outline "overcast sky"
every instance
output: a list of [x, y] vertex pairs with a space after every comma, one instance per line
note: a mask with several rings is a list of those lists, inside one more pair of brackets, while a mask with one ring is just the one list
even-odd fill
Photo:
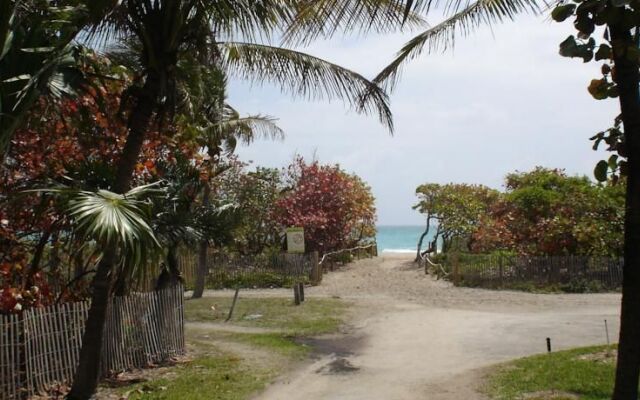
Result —
[[[595, 163], [607, 154], [593, 152], [588, 138], [612, 124], [617, 105], [614, 100], [594, 101], [586, 90], [589, 80], [598, 77], [599, 63], [583, 64], [580, 60], [563, 58], [558, 55], [558, 44], [572, 33], [571, 24], [557, 24], [544, 18], [522, 17], [517, 22], [479, 30], [472, 37], [459, 38], [455, 49], [442, 54], [424, 55], [406, 68], [401, 83], [391, 97], [396, 126], [395, 136], [391, 137], [374, 117], [361, 116], [349, 111], [339, 102], [331, 104], [291, 99], [273, 87], [252, 87], [244, 83], [231, 82], [229, 102], [243, 113], [261, 113], [277, 117], [287, 136], [284, 142], [259, 141], [239, 151], [241, 158], [259, 165], [278, 167], [288, 164], [296, 153], [311, 158], [315, 153], [321, 162], [339, 164], [348, 171], [357, 173], [371, 185], [377, 200], [379, 225], [422, 224], [422, 219], [411, 207], [415, 201], [414, 191], [417, 185], [427, 182], [479, 183], [501, 189], [504, 175], [515, 170], [526, 171], [538, 165], [563, 168], [572, 174], [592, 174]], [[372, 77], [390, 61], [395, 53], [412, 34], [341, 38], [314, 44], [305, 51]]]

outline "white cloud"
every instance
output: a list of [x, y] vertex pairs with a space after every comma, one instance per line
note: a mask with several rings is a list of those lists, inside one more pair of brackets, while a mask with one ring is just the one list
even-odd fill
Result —
[[[240, 150], [241, 157], [266, 166], [283, 166], [297, 153], [311, 158], [315, 150], [322, 161], [339, 163], [348, 170], [356, 172], [371, 184], [378, 200], [380, 222], [384, 224], [420, 223], [421, 219], [411, 208], [415, 187], [422, 182], [468, 182], [500, 187], [505, 174], [514, 170], [526, 170], [538, 165], [565, 168], [571, 173], [591, 174], [594, 163], [603, 156], [592, 151], [588, 138], [598, 131], [608, 127], [616, 114], [616, 101], [597, 102], [588, 95], [586, 88], [590, 79], [597, 77], [599, 66], [595, 63], [583, 65], [580, 61], [562, 58], [557, 53], [558, 44], [571, 33], [571, 24], [554, 24], [540, 18], [524, 17], [517, 22], [495, 27], [493, 33], [485, 27], [469, 38], [460, 38], [453, 52], [435, 55], [424, 55], [407, 67], [400, 85], [392, 97], [397, 133], [391, 138], [375, 118], [348, 113], [340, 102], [331, 104], [291, 100], [272, 87], [255, 88], [239, 83], [231, 84], [230, 102], [242, 112], [265, 113], [278, 117], [287, 134], [286, 142], [274, 143], [261, 141]], [[351, 38], [321, 42], [305, 50], [372, 77], [376, 74], [411, 35], [388, 35], [355, 40]]]

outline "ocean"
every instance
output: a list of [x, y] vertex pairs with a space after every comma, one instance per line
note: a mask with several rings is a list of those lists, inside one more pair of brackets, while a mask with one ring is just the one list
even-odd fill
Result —
[[[377, 241], [379, 252], [388, 251], [386, 252], [411, 253], [415, 253], [418, 241], [420, 236], [424, 230], [424, 226], [377, 226]], [[427, 240], [431, 240], [430, 236]]]

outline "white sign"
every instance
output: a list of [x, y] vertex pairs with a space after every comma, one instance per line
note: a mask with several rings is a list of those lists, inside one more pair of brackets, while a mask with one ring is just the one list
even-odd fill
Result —
[[303, 254], [305, 253], [304, 229], [300, 227], [294, 227], [286, 229], [287, 239], [287, 247], [288, 253]]

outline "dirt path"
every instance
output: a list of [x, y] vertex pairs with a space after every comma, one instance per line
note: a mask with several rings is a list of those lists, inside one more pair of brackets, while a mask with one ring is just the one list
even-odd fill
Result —
[[[501, 361], [546, 351], [546, 338], [551, 336], [554, 349], [605, 343], [604, 319], [609, 320], [611, 339], [617, 338], [619, 296], [614, 294], [590, 295], [541, 295], [513, 292], [455, 288], [445, 282], [434, 280], [412, 266], [405, 258], [384, 256], [377, 259], [360, 261], [341, 271], [327, 275], [322, 285], [308, 290], [308, 296], [339, 296], [355, 303], [355, 314], [348, 332], [319, 340], [316, 344], [322, 354], [312, 363], [273, 384], [256, 399], [265, 400], [303, 399], [308, 400], [400, 400], [431, 399], [435, 400], [484, 399], [476, 390], [484, 368]], [[275, 290], [243, 295], [280, 296], [289, 292]]]

